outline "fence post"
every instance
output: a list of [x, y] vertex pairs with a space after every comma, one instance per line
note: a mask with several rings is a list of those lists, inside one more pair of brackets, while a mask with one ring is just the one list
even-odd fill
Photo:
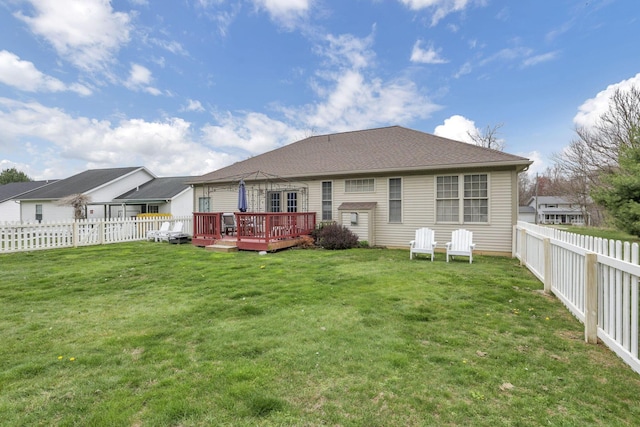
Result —
[[517, 225], [514, 225], [512, 228], [512, 258], [516, 258], [517, 254]]
[[551, 293], [552, 287], [552, 252], [551, 241], [548, 237], [543, 239], [544, 257], [544, 293]]
[[100, 220], [102, 221], [99, 221], [97, 229], [98, 229], [99, 242], [100, 246], [105, 244], [105, 235], [107, 228], [105, 225], [105, 220]]
[[78, 220], [74, 220], [73, 225], [73, 231], [72, 229], [73, 237], [73, 247], [76, 248], [78, 247], [79, 235], [79, 233]]
[[597, 254], [593, 253], [587, 253], [585, 257], [585, 339], [586, 343], [597, 344], [597, 322], [598, 316], [597, 305]]
[[521, 266], [525, 265], [526, 267], [526, 242], [527, 230], [523, 228], [521, 231], [520, 242], [520, 264]]

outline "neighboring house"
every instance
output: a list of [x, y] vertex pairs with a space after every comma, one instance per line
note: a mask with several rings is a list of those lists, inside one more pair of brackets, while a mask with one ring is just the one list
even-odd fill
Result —
[[194, 177], [164, 177], [162, 178], [156, 178], [137, 187], [117, 197], [113, 201], [114, 205], [117, 203], [121, 205], [115, 209], [112, 204], [112, 211], [117, 211], [119, 216], [133, 216], [142, 213], [166, 213], [175, 216], [184, 216], [191, 215], [193, 211], [193, 188], [184, 182]]
[[585, 224], [584, 212], [586, 211], [580, 204], [572, 202], [565, 197], [553, 196], [540, 196], [529, 199], [528, 206], [534, 209], [537, 214], [537, 224], [546, 224], [581, 225]]
[[33, 181], [9, 183], [8, 184], [0, 185], [0, 223], [5, 222], [20, 222], [20, 204], [19, 197], [26, 193], [54, 182], [56, 180], [44, 180], [42, 181]]
[[125, 167], [117, 168], [89, 170], [26, 193], [20, 196], [21, 216], [20, 220], [24, 222], [68, 220], [74, 217], [72, 206], [61, 206], [59, 200], [72, 194], [83, 194], [89, 197], [90, 201], [86, 208], [86, 217], [92, 219], [132, 217], [142, 213], [166, 213], [176, 216], [192, 215], [193, 209], [192, 187], [185, 182], [194, 177], [173, 177], [159, 178], [143, 167]]
[[450, 239], [452, 230], [463, 228], [473, 231], [477, 251], [510, 254], [512, 246], [512, 227], [518, 219], [518, 173], [526, 169], [532, 162], [525, 158], [397, 126], [310, 137], [223, 168], [189, 181], [194, 187], [195, 212], [237, 212], [238, 183], [243, 180], [246, 186], [249, 212], [316, 212], [317, 221], [335, 221], [353, 230], [361, 240], [373, 245], [392, 247], [408, 247], [418, 227], [432, 227], [441, 248]]
[[531, 223], [535, 223], [536, 221], [536, 211], [534, 207], [532, 206], [524, 205], [526, 206], [519, 206], [518, 213], [518, 220], [521, 221]]

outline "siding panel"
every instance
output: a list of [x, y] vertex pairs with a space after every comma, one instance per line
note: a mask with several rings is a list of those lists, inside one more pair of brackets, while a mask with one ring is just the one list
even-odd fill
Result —
[[[308, 186], [308, 204], [310, 212], [316, 212], [319, 221], [322, 213], [321, 188], [321, 181], [331, 181], [333, 185], [333, 199], [332, 212], [334, 220], [349, 226], [349, 218], [341, 218], [338, 208], [343, 202], [377, 202], [374, 218], [375, 227], [375, 243], [380, 246], [408, 248], [417, 228], [429, 227], [434, 229], [439, 248], [444, 248], [445, 243], [450, 240], [451, 232], [459, 228], [465, 228], [473, 231], [477, 251], [490, 252], [511, 253], [512, 228], [516, 220], [513, 213], [518, 210], [514, 205], [516, 186], [515, 171], [483, 171], [489, 175], [489, 210], [490, 222], [486, 224], [436, 224], [435, 219], [435, 174], [400, 176], [394, 175], [393, 178], [402, 177], [402, 223], [388, 223], [388, 181], [390, 177], [380, 176], [365, 176], [365, 178], [375, 178], [375, 192], [345, 193], [345, 179], [319, 179], [300, 183]], [[236, 212], [237, 193], [220, 188], [212, 193], [212, 211], [225, 212]], [[195, 190], [196, 197], [204, 192], [201, 186]], [[265, 211], [263, 202], [259, 211]], [[208, 186], [209, 190], [217, 188]]]

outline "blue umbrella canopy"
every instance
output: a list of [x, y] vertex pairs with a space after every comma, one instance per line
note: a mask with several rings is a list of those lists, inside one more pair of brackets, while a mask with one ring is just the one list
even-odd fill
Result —
[[238, 192], [238, 210], [241, 212], [246, 212], [247, 210], [247, 198], [245, 184], [243, 180], [241, 180], [239, 185]]

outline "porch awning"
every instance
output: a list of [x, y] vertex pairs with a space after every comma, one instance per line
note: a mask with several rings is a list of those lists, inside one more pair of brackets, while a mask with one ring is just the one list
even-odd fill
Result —
[[343, 202], [338, 208], [338, 210], [347, 210], [351, 211], [358, 210], [372, 210], [377, 206], [377, 202]]

